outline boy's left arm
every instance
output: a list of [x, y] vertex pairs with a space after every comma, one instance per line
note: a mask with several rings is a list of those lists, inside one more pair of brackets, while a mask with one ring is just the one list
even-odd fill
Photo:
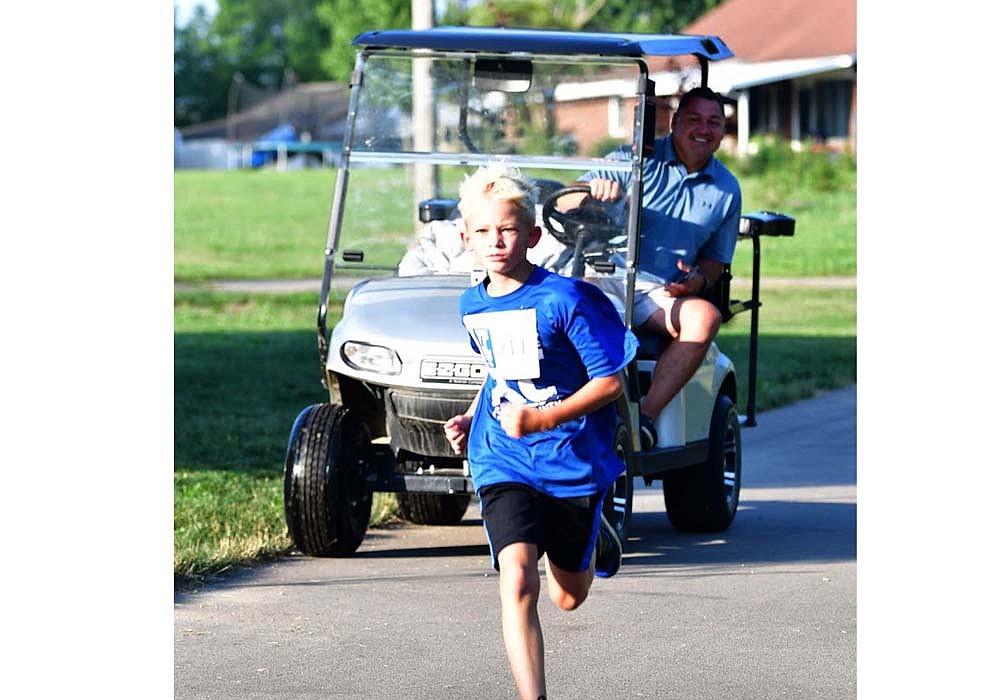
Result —
[[617, 399], [624, 389], [620, 373], [591, 379], [578, 390], [558, 403], [543, 410], [509, 403], [504, 404], [500, 410], [500, 422], [503, 429], [510, 437], [519, 438], [527, 434], [550, 430], [564, 423], [594, 412]]

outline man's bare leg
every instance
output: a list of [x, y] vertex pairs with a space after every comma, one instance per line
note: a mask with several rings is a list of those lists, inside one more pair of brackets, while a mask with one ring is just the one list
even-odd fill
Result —
[[533, 700], [546, 695], [544, 671], [544, 646], [537, 608], [540, 589], [540, 580], [538, 572], [538, 550], [534, 544], [514, 543], [503, 548], [499, 553], [501, 610], [503, 637], [512, 673], [518, 693], [523, 700]]
[[654, 419], [675, 396], [693, 375], [703, 360], [721, 324], [721, 315], [716, 307], [706, 300], [696, 297], [686, 297], [675, 299], [664, 296], [664, 302], [670, 307], [658, 309], [642, 327], [675, 338], [657, 360], [654, 370], [650, 388], [640, 405], [642, 413]]

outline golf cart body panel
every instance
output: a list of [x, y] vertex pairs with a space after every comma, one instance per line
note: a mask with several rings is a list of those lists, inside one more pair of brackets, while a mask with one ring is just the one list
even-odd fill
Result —
[[[355, 287], [344, 304], [343, 321], [337, 324], [332, 333], [326, 367], [328, 371], [371, 382], [415, 389], [466, 390], [481, 384], [485, 366], [480, 355], [471, 348], [465, 327], [456, 322], [459, 296], [469, 287], [469, 276], [439, 275], [369, 279]], [[398, 365], [390, 361], [376, 367], [374, 360], [365, 364], [349, 359], [343, 348], [351, 341], [385, 348], [398, 357]], [[449, 374], [443, 367], [429, 366], [431, 362], [441, 364], [450, 362], [461, 366], [456, 377], [454, 366]], [[407, 308], [419, 298], [419, 309]]]

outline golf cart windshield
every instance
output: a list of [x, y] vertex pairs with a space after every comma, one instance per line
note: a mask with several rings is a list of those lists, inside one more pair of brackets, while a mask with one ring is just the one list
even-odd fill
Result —
[[[357, 98], [353, 128], [348, 130], [351, 186], [345, 193], [336, 267], [414, 274], [467, 273], [472, 264], [458, 236], [454, 206], [462, 180], [480, 165], [502, 158], [540, 183], [539, 224], [544, 228], [540, 209], [547, 196], [595, 168], [631, 172], [635, 164], [632, 154], [634, 107], [642, 72], [636, 59], [571, 60], [565, 57], [534, 57], [530, 60], [498, 55], [376, 52], [360, 57], [363, 79]], [[535, 253], [554, 269], [568, 266], [562, 243], [546, 238]], [[591, 132], [594, 122], [607, 123], [606, 112], [611, 117], [612, 135], [595, 139]], [[625, 234], [624, 206], [613, 212], [619, 218], [621, 238]], [[603, 110], [600, 121], [594, 118], [593, 110]]]
[[[595, 169], [628, 173], [638, 182], [643, 152], [666, 127], [666, 113], [655, 110], [656, 95], [676, 94], [682, 80], [706, 82], [708, 62], [733, 56], [727, 45], [715, 36], [618, 34], [473, 27], [440, 27], [423, 30], [364, 31], [351, 42], [359, 48], [352, 84], [344, 148], [331, 211], [324, 292], [334, 268], [356, 275], [351, 269], [408, 274], [464, 271], [453, 259], [463, 253], [454, 222], [459, 184], [479, 166], [501, 158], [541, 184], [540, 209], [550, 195]], [[554, 223], [539, 214], [539, 224], [557, 239], [552, 252], [570, 245], [577, 258], [585, 254], [586, 266], [577, 259], [567, 269], [570, 274], [621, 274], [615, 253], [624, 253], [630, 276], [635, 274], [640, 192], [635, 188], [624, 196], [618, 209]], [[684, 76], [666, 69], [651, 80], [645, 56], [694, 56]], [[428, 251], [433, 264], [408, 265], [404, 255]]]
[[634, 102], [640, 73], [636, 61], [582, 62], [556, 58], [521, 60], [498, 56], [382, 54], [367, 57], [351, 143], [353, 163], [428, 160], [442, 164], [477, 164], [503, 155], [523, 166], [550, 167], [579, 171], [603, 164], [604, 153], [595, 153], [584, 145], [593, 141], [586, 132], [596, 119], [586, 119], [587, 110], [612, 110], [611, 135], [623, 143], [631, 143], [633, 118], [630, 101]]

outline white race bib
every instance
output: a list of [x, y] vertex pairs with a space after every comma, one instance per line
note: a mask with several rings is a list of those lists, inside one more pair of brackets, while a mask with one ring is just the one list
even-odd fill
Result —
[[539, 346], [535, 308], [527, 309], [491, 312], [463, 316], [463, 323], [475, 341], [491, 373], [496, 379], [526, 380], [538, 378], [540, 374], [539, 359]]

